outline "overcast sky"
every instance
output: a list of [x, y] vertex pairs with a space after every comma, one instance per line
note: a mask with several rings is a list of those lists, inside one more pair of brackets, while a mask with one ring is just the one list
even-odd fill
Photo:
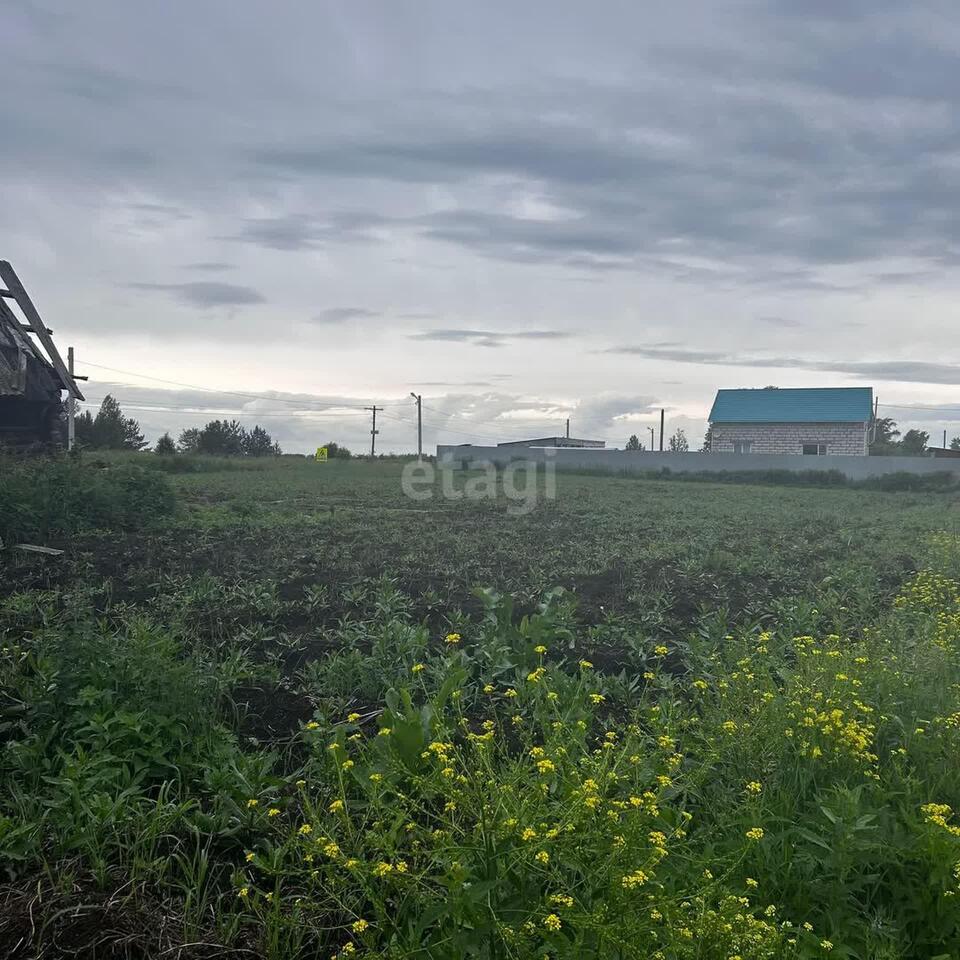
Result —
[[885, 414], [940, 436], [960, 434], [960, 217], [960, 8], [951, 0], [683, 0], [668, 4], [427, 0], [368, 2], [21, 2], [4, 6], [0, 54], [0, 257], [12, 261], [61, 347], [74, 343], [93, 405], [112, 391], [151, 438], [222, 415], [260, 422], [291, 452], [333, 439], [361, 448], [369, 444], [367, 404], [383, 404], [378, 442], [383, 451], [415, 446], [414, 390], [424, 394], [425, 442], [479, 442], [558, 433], [569, 415], [572, 434], [622, 443], [635, 431], [644, 441], [661, 408], [698, 443], [716, 387], [873, 385]]

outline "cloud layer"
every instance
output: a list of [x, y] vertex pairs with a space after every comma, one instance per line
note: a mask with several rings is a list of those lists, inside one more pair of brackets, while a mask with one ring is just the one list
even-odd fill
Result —
[[28, 0], [7, 12], [0, 36], [0, 78], [6, 105], [0, 167], [0, 254], [14, 263], [56, 334], [92, 363], [211, 387], [319, 391], [366, 403], [434, 390], [465, 432], [498, 434], [510, 414], [539, 424], [617, 397], [595, 425], [615, 432], [666, 405], [676, 420], [698, 431], [717, 386], [761, 385], [780, 369], [798, 386], [872, 382], [922, 424], [956, 401], [960, 353], [955, 335], [960, 265], [960, 123], [955, 88], [960, 69], [960, 22], [948, 1], [684, 0], [669, 5], [613, 5], [601, 17], [574, 0], [456, 4], [273, 5], [212, 0], [192, 11], [190, 32], [160, 4], [112, 0], [82, 10], [61, 0]]

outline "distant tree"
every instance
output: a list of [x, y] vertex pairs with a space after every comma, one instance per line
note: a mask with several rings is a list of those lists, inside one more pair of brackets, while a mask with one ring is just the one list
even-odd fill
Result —
[[168, 456], [176, 454], [176, 446], [168, 431], [158, 439], [154, 447], [154, 453], [164, 456]]
[[267, 431], [259, 425], [255, 425], [252, 430], [243, 434], [241, 441], [243, 455], [254, 457], [269, 456], [274, 454], [274, 444], [271, 437]]
[[640, 451], [644, 449], [643, 445], [636, 434], [632, 434], [629, 438], [626, 444], [625, 449], [629, 451]]
[[892, 455], [898, 453], [900, 445], [897, 438], [901, 435], [894, 418], [879, 418], [874, 421], [873, 431], [874, 437], [869, 448], [870, 455]]
[[960, 436], [953, 438], [950, 443], [949, 448], [952, 450], [960, 450]]
[[246, 432], [237, 420], [215, 420], [206, 424], [199, 432], [197, 443], [197, 452], [214, 456], [238, 456], [243, 455]]
[[675, 432], [669, 439], [668, 443], [670, 452], [689, 452], [689, 444], [683, 429], [678, 428]]
[[921, 454], [925, 451], [929, 437], [929, 433], [920, 430], [910, 429], [903, 436], [899, 445], [902, 453], [906, 455], [917, 455]]
[[709, 424], [705, 432], [702, 445], [700, 451], [701, 453], [706, 452], [710, 452], [712, 448], [713, 432], [712, 424]]
[[125, 417], [119, 404], [109, 393], [102, 402], [95, 418], [87, 411], [78, 418], [75, 424], [75, 435], [79, 444], [90, 449], [139, 450], [146, 446], [139, 424], [135, 419]]
[[181, 453], [195, 453], [199, 452], [199, 446], [200, 430], [197, 428], [186, 428], [181, 433], [177, 443], [178, 448]]
[[182, 453], [197, 453], [215, 456], [279, 456], [282, 452], [279, 444], [275, 443], [267, 431], [257, 424], [250, 432], [246, 431], [238, 421], [215, 420], [209, 422], [202, 428], [189, 428], [182, 431], [177, 446]]
[[92, 449], [95, 443], [94, 424], [94, 417], [88, 409], [78, 416], [75, 420], [75, 439], [76, 443], [79, 447]]
[[331, 441], [325, 444], [327, 451], [328, 459], [351, 459], [352, 453], [349, 449]]

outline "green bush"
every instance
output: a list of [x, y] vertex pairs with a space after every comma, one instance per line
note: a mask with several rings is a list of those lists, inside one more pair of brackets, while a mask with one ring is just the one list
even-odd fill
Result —
[[173, 513], [175, 500], [166, 478], [135, 464], [122, 462], [87, 462], [65, 458], [20, 461], [0, 458], [0, 536], [5, 542], [17, 540], [46, 540], [67, 537], [84, 530], [108, 527], [121, 530], [139, 529]]

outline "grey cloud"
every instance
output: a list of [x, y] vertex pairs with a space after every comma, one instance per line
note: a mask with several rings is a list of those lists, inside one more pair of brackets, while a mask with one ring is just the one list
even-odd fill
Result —
[[607, 349], [600, 352], [639, 356], [647, 359], [714, 366], [799, 369], [849, 374], [858, 378], [905, 382], [955, 384], [960, 382], [960, 365], [955, 364], [902, 360], [885, 361], [879, 360], [853, 361], [843, 360], [827, 361], [810, 358], [749, 356], [719, 351], [664, 347], [654, 347], [625, 345]]
[[189, 306], [204, 308], [223, 306], [240, 306], [264, 303], [265, 299], [259, 291], [248, 286], [210, 281], [194, 281], [178, 283], [135, 283], [128, 285], [135, 289], [168, 293]]
[[174, 98], [186, 96], [189, 91], [182, 87], [173, 84], [147, 81], [129, 71], [122, 72], [86, 63], [65, 64], [57, 62], [43, 63], [43, 75], [49, 85], [58, 89], [72, 97], [88, 101], [96, 105], [113, 107], [151, 97]]
[[592, 184], [603, 181], [631, 180], [644, 173], [655, 162], [638, 151], [630, 150], [625, 142], [601, 143], [586, 130], [576, 139], [563, 130], [540, 125], [535, 136], [519, 125], [512, 129], [426, 141], [396, 140], [356, 141], [330, 147], [293, 147], [258, 150], [253, 155], [254, 161], [268, 168], [283, 170], [302, 175], [319, 173], [353, 177], [362, 176], [422, 182], [457, 179], [476, 174], [501, 173], [519, 174], [529, 178]]
[[243, 222], [238, 232], [223, 239], [248, 243], [280, 251], [298, 251], [315, 249], [330, 244], [376, 240], [375, 229], [390, 223], [384, 216], [358, 211], [337, 211], [324, 218], [320, 218], [299, 214], [285, 216], [248, 219]]
[[466, 387], [490, 387], [493, 381], [483, 380], [476, 380], [474, 381], [421, 381], [416, 386], [425, 388], [440, 387], [455, 387], [459, 388]]
[[553, 330], [534, 330], [498, 331], [457, 328], [447, 328], [424, 331], [408, 335], [408, 339], [422, 341], [464, 343], [487, 347], [506, 347], [511, 340], [559, 340], [570, 336], [568, 332]]
[[379, 316], [378, 312], [360, 307], [333, 307], [322, 310], [312, 318], [312, 322], [321, 325], [335, 325], [347, 322], [373, 318]]
[[756, 317], [758, 321], [767, 325], [782, 328], [799, 328], [803, 326], [798, 320], [774, 315]]
[[184, 265], [183, 269], [199, 271], [204, 271], [215, 272], [224, 271], [232, 268], [232, 264], [222, 261], [198, 261]]

